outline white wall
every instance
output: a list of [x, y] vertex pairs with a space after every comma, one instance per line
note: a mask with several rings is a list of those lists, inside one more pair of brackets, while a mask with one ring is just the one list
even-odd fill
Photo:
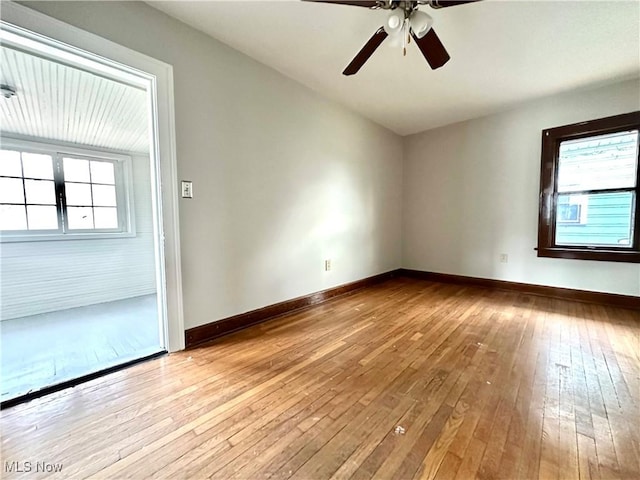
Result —
[[[174, 71], [178, 169], [180, 178], [194, 181], [194, 199], [181, 200], [180, 215], [185, 324], [188, 328], [400, 267], [401, 251], [402, 138], [326, 99], [290, 79], [162, 13], [141, 3], [89, 2], [29, 2], [25, 5], [173, 65]], [[332, 258], [333, 270], [325, 273], [322, 267], [325, 259]]]
[[[403, 214], [403, 267], [412, 269], [511, 281], [640, 296], [640, 265], [536, 257], [539, 182], [540, 174], [541, 133], [542, 129], [638, 110], [640, 106], [640, 82], [634, 80], [594, 89], [559, 95], [529, 103], [507, 112], [444, 127], [406, 137], [405, 150]], [[501, 252], [509, 255], [508, 264], [498, 262]]]
[[[187, 328], [403, 266], [424, 270], [640, 296], [640, 269], [638, 265], [537, 258], [535, 254], [541, 129], [638, 109], [638, 81], [539, 100], [504, 113], [402, 138], [327, 100], [290, 79], [162, 13], [141, 3], [91, 2], [28, 2], [27, 6], [174, 65], [178, 168], [180, 178], [194, 180], [194, 200], [181, 200], [180, 213], [185, 322]], [[332, 258], [334, 271], [323, 272], [324, 258]], [[509, 254], [509, 264], [499, 264], [499, 253]]]
[[136, 237], [129, 238], [47, 241], [12, 243], [0, 243], [0, 320], [43, 313], [155, 293], [155, 267], [149, 162], [148, 156], [132, 156], [133, 189], [136, 224]]

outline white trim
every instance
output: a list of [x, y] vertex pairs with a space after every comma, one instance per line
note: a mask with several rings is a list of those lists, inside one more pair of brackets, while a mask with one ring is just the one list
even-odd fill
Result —
[[131, 159], [130, 155], [122, 153], [115, 153], [107, 150], [105, 151], [91, 147], [68, 146], [64, 144], [59, 144], [48, 140], [44, 141], [30, 140], [24, 140], [19, 138], [15, 138], [10, 135], [1, 134], [0, 142], [0, 146], [4, 148], [20, 150], [21, 149], [40, 152], [49, 153], [53, 151], [60, 153], [78, 156], [85, 156], [118, 161], [125, 161]]
[[43, 36], [53, 40], [57, 47], [62, 46], [57, 42], [63, 42], [62, 48], [70, 55], [67, 61], [85, 63], [92, 62], [92, 69], [98, 62], [104, 69], [104, 75], [115, 70], [131, 74], [130, 82], [143, 78], [145, 86], [150, 85], [153, 132], [150, 153], [151, 166], [159, 165], [156, 176], [156, 184], [162, 186], [161, 199], [154, 210], [159, 230], [157, 234], [157, 258], [163, 258], [159, 275], [159, 285], [163, 285], [166, 302], [162, 302], [166, 320], [164, 327], [165, 345], [170, 352], [184, 349], [184, 328], [179, 229], [178, 193], [173, 86], [173, 69], [170, 65], [20, 5], [10, 2], [2, 2], [2, 21], [38, 34], [38, 41]]
[[39, 34], [39, 32], [26, 29], [7, 20], [3, 6], [3, 21], [10, 24], [0, 32], [0, 40], [4, 46], [33, 54], [41, 55], [46, 58], [55, 58], [57, 62], [79, 69], [84, 70], [112, 79], [116, 78], [120, 81], [129, 85], [146, 90], [147, 84], [146, 75], [141, 72], [132, 72], [132, 69], [124, 69], [115, 65], [107, 59], [98, 58], [70, 44], [60, 43], [65, 41], [52, 41], [52, 38]]
[[[6, 134], [0, 132], [0, 143], [5, 141], [10, 141], [30, 143], [39, 144], [44, 142], [53, 145], [58, 149], [63, 149], [71, 153], [79, 147], [77, 143], [54, 140], [48, 139], [44, 140], [41, 138], [28, 135], [24, 135], [11, 132]], [[100, 147], [82, 145], [82, 149], [99, 153], [104, 157], [106, 155], [119, 155], [131, 157], [149, 157], [149, 151], [129, 151], [104, 147], [100, 146]]]
[[[4, 232], [0, 235], [0, 243], [13, 243], [36, 242], [90, 240], [95, 240], [131, 238], [137, 237], [135, 232], [122, 232], [106, 233], [108, 232], [92, 233], [83, 230], [82, 233], [60, 233], [56, 231], [56, 233], [46, 234], [48, 233], [23, 233], [15, 234]], [[46, 230], [41, 230], [37, 232], [46, 232]]]

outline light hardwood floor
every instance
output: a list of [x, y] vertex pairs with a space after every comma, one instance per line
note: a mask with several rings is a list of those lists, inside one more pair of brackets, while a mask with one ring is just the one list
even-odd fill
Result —
[[29, 478], [44, 476], [34, 473], [37, 461], [63, 465], [58, 477], [275, 479], [458, 478], [640, 479], [640, 313], [633, 311], [506, 292], [400, 278], [234, 334], [204, 347], [161, 358], [2, 412], [2, 478], [24, 478], [26, 474], [7, 473], [7, 462], [33, 462]]

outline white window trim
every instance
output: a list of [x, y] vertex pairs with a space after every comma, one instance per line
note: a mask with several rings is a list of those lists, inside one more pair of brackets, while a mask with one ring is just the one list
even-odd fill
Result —
[[116, 185], [116, 190], [120, 192], [123, 204], [118, 206], [118, 214], [124, 215], [121, 231], [111, 232], [100, 230], [85, 230], [65, 232], [57, 231], [49, 233], [43, 230], [39, 230], [31, 232], [22, 230], [18, 231], [5, 230], [0, 232], [0, 243], [44, 241], [52, 241], [125, 238], [131, 238], [136, 236], [135, 211], [133, 188], [132, 157], [128, 155], [106, 152], [83, 147], [73, 147], [50, 143], [22, 140], [4, 136], [0, 139], [0, 148], [5, 149], [10, 149], [28, 152], [48, 154], [55, 158], [67, 155], [74, 157], [118, 162], [122, 176], [120, 185]]

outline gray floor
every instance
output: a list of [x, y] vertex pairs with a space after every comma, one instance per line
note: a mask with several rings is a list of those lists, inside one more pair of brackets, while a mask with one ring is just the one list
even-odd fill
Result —
[[10, 320], [0, 322], [1, 367], [0, 374], [1, 400], [5, 401], [23, 394], [152, 354], [161, 351], [159, 336], [159, 324], [155, 294], [123, 300]]

